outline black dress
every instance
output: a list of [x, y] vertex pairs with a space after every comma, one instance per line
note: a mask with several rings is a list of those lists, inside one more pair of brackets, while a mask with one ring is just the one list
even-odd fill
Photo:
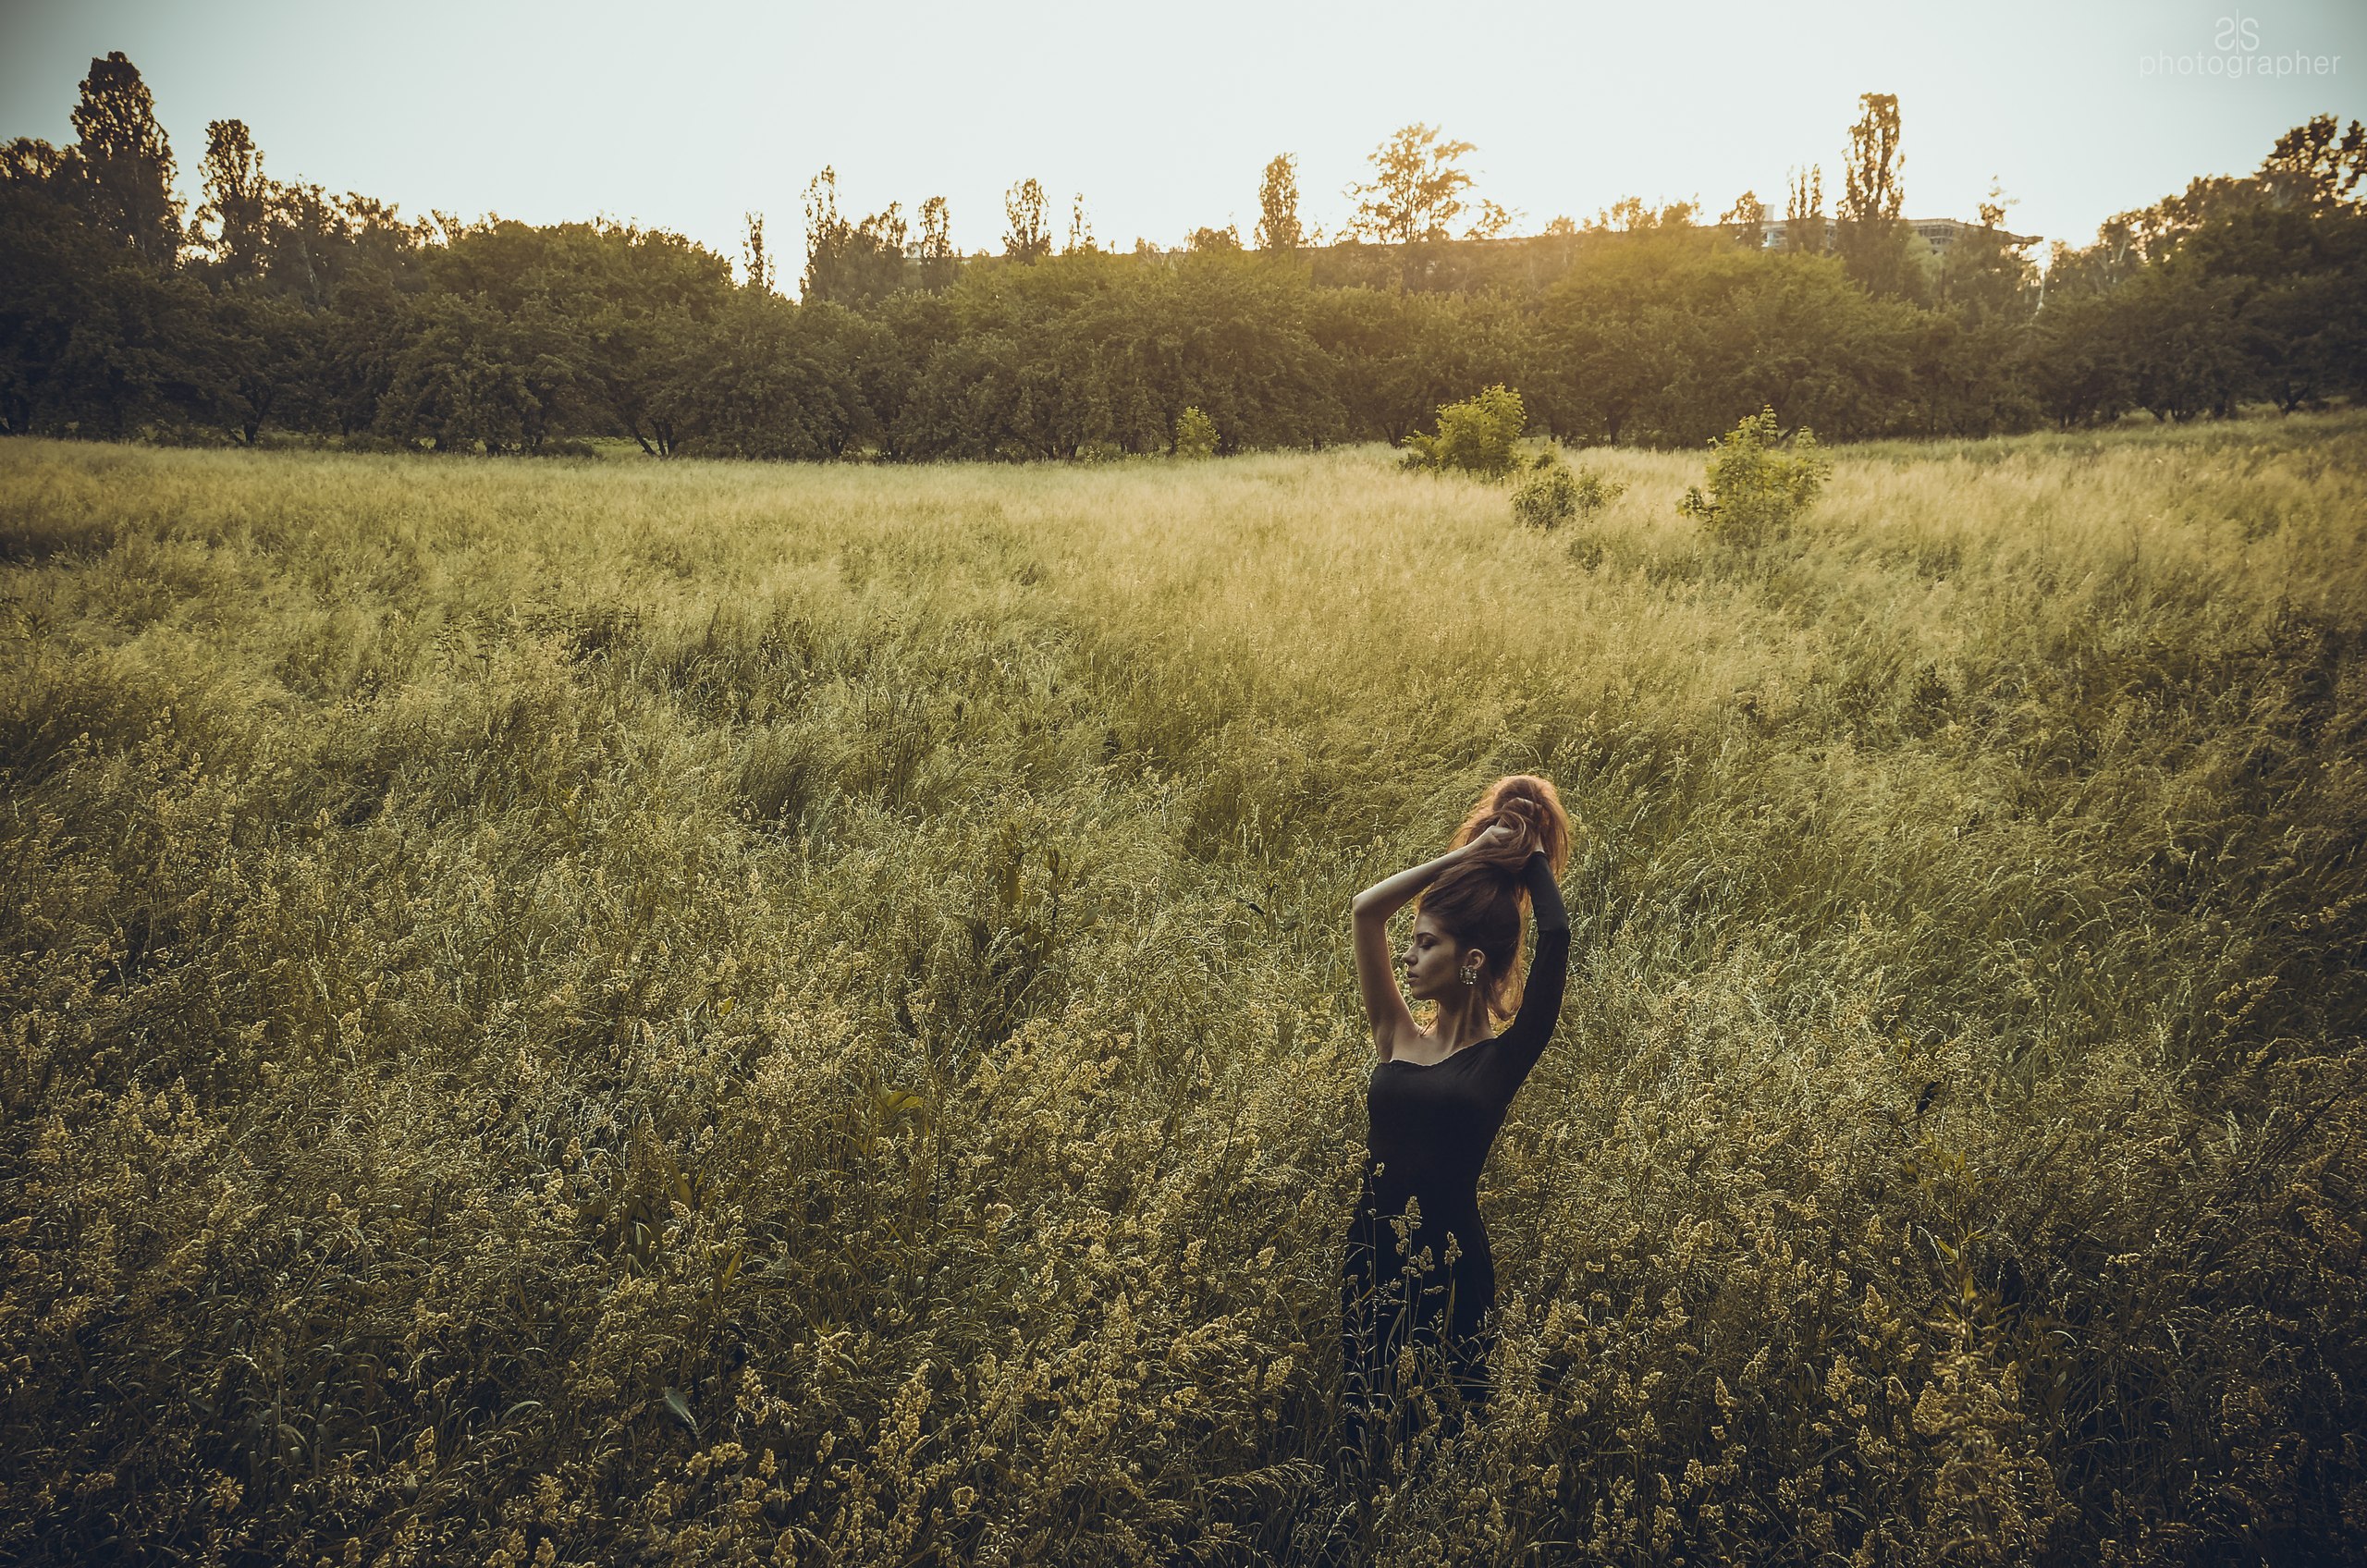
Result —
[[[1410, 1343], [1470, 1404], [1484, 1405], [1489, 1392], [1488, 1361], [1494, 1337], [1495, 1271], [1476, 1197], [1478, 1176], [1513, 1099], [1551, 1037], [1564, 993], [1570, 939], [1566, 913], [1543, 853], [1532, 853], [1523, 869], [1537, 928], [1534, 957], [1517, 1015], [1509, 1028], [1430, 1065], [1392, 1059], [1375, 1067], [1368, 1086], [1369, 1150], [1361, 1193], [1349, 1226], [1343, 1280], [1342, 1344], [1346, 1379], [1343, 1441], [1361, 1455], [1376, 1429], [1402, 1439], [1407, 1425], [1398, 1401], [1414, 1391], [1397, 1382], [1398, 1355]], [[1419, 1218], [1401, 1243], [1393, 1219], [1402, 1222], [1409, 1199], [1418, 1199]]]

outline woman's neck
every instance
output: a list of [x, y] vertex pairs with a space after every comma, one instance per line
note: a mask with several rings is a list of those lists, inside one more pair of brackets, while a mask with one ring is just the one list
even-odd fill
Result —
[[1489, 1018], [1484, 998], [1476, 987], [1468, 987], [1453, 1005], [1441, 998], [1432, 1026], [1433, 1040], [1441, 1055], [1447, 1055], [1487, 1037], [1490, 1034]]

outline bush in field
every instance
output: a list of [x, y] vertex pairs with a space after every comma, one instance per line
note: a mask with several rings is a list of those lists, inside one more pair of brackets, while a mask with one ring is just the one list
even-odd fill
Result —
[[1176, 420], [1173, 455], [1180, 459], [1194, 459], [1211, 458], [1216, 455], [1219, 436], [1214, 421], [1197, 406], [1189, 406], [1183, 410]]
[[1542, 458], [1515, 489], [1511, 504], [1515, 521], [1524, 526], [1551, 529], [1577, 517], [1590, 518], [1625, 493], [1625, 485], [1606, 480], [1589, 469], [1572, 470], [1550, 452]]
[[1723, 544], [1754, 545], [1784, 536], [1792, 523], [1813, 501], [1832, 468], [1805, 425], [1787, 439], [1781, 436], [1772, 407], [1763, 407], [1760, 413], [1745, 418], [1727, 437], [1714, 441], [1708, 467], [1709, 494], [1691, 486], [1678, 504], [1679, 513], [1698, 520], [1711, 538]]
[[1431, 472], [1461, 471], [1493, 479], [1509, 474], [1517, 463], [1514, 447], [1527, 425], [1527, 413], [1519, 394], [1499, 384], [1460, 402], [1440, 406], [1436, 435], [1408, 435], [1405, 467]]
[[1574, 517], [1577, 508], [1577, 482], [1568, 467], [1551, 459], [1531, 472], [1515, 490], [1511, 505], [1515, 521], [1524, 526], [1551, 529]]

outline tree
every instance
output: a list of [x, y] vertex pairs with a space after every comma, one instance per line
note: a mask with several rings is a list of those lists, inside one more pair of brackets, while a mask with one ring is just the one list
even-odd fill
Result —
[[212, 323], [207, 411], [251, 447], [257, 443], [264, 424], [276, 416], [285, 424], [288, 407], [300, 392], [317, 351], [318, 319], [289, 298], [242, 291], [216, 296]]
[[1260, 217], [1255, 235], [1257, 250], [1267, 254], [1291, 254], [1306, 241], [1297, 209], [1298, 200], [1294, 154], [1281, 154], [1269, 161], [1265, 169], [1259, 191]]
[[874, 302], [895, 291], [904, 281], [907, 227], [898, 202], [852, 225], [840, 214], [834, 169], [827, 166], [809, 184], [805, 199], [808, 260], [801, 284], [801, 298], [859, 306]]
[[39, 139], [19, 137], [0, 146], [0, 184], [34, 189], [52, 193], [59, 192], [74, 167], [72, 153]]
[[1907, 230], [1901, 220], [1903, 199], [1898, 105], [1895, 94], [1862, 93], [1859, 117], [1849, 129], [1850, 146], [1843, 193], [1835, 216], [1835, 245], [1850, 276], [1879, 298], [1907, 292]]
[[1821, 165], [1811, 165], [1807, 171], [1792, 170], [1787, 184], [1784, 244], [1787, 251], [1810, 254], [1821, 254], [1825, 246], [1826, 217], [1823, 208]]
[[1680, 230], [1692, 227], [1698, 211], [1695, 202], [1673, 202], [1657, 210], [1632, 194], [1618, 199], [1587, 223], [1589, 233], [1648, 233], [1662, 230]]
[[1176, 419], [1171, 452], [1174, 457], [1186, 459], [1203, 459], [1215, 457], [1218, 447], [1219, 435], [1215, 423], [1197, 405], [1187, 406]]
[[265, 229], [264, 272], [274, 289], [297, 296], [310, 310], [331, 310], [347, 282], [358, 273], [375, 272], [395, 279], [408, 276], [419, 268], [435, 234], [428, 220], [402, 220], [396, 207], [353, 192], [334, 197], [316, 184], [285, 184], [274, 181], [270, 187]]
[[2127, 372], [2129, 398], [2162, 421], [2184, 423], [2204, 414], [2224, 418], [2233, 414], [2238, 399], [2255, 389], [2255, 377], [2243, 343], [2243, 305], [2253, 280], [2231, 276], [2209, 277], [2198, 267], [2165, 263], [2146, 270], [2110, 296], [2112, 327]]
[[1233, 227], [1230, 226], [1220, 229], [1206, 227], [1195, 228], [1186, 236], [1185, 250], [1191, 253], [1240, 253], [1243, 249], [1239, 235]]
[[935, 293], [950, 286], [958, 263], [950, 237], [950, 209], [943, 196], [933, 196], [924, 201], [919, 210], [922, 235], [914, 254], [920, 266], [921, 287]]
[[180, 203], [173, 195], [174, 162], [166, 133], [156, 118], [153, 99], [136, 67], [119, 51], [93, 59], [71, 116], [84, 202], [96, 226], [153, 265], [169, 267], [177, 258], [181, 239]]
[[2006, 200], [1993, 183], [1989, 197], [1979, 207], [1981, 227], [1961, 232], [1931, 272], [1933, 309], [1919, 312], [1915, 336], [1914, 396], [1922, 408], [1919, 432], [1927, 435], [1987, 434], [2030, 427], [2045, 410], [2032, 384], [2030, 324], [2039, 295], [2036, 268], [2002, 228]]
[[2007, 202], [1993, 181], [1989, 196], [1978, 207], [1981, 227], [1959, 236], [1941, 262], [1938, 278], [1938, 302], [1974, 321], [2025, 319], [2036, 301], [2036, 269], [2002, 229]]
[[[1439, 129], [1418, 123], [1401, 129], [1370, 155], [1375, 177], [1368, 182], [1351, 186], [1346, 193], [1358, 203], [1348, 226], [1352, 234], [1380, 241], [1404, 244], [1448, 238], [1453, 222], [1474, 210], [1461, 196], [1474, 182], [1459, 160], [1476, 149], [1470, 142], [1440, 140]], [[1486, 238], [1501, 232], [1515, 215], [1490, 201], [1481, 202], [1465, 238]]]
[[1466, 399], [1437, 408], [1437, 435], [1410, 434], [1403, 466], [1433, 472], [1461, 471], [1493, 479], [1507, 475], [1516, 464], [1515, 445], [1527, 427], [1527, 416], [1519, 393], [1498, 383]]
[[1736, 240], [1743, 248], [1755, 251], [1764, 248], [1767, 209], [1752, 190], [1747, 190], [1723, 215], [1721, 222], [1735, 228]]
[[1442, 292], [1414, 292], [1366, 288], [1314, 289], [1306, 300], [1307, 330], [1331, 361], [1337, 398], [1348, 433], [1362, 439], [1377, 436], [1396, 446], [1440, 405], [1492, 383], [1517, 380], [1523, 365], [1522, 324], [1516, 305], [1500, 297], [1471, 298]]
[[526, 453], [538, 449], [551, 434], [578, 372], [563, 325], [545, 308], [508, 312], [484, 295], [438, 292], [416, 305], [404, 348], [396, 355], [388, 386], [379, 406], [378, 425], [384, 433], [406, 440], [425, 440], [438, 451], [469, 450], [481, 444], [488, 453]]
[[262, 269], [272, 192], [271, 181], [264, 175], [262, 156], [243, 121], [216, 119], [207, 126], [207, 148], [202, 167], [205, 200], [196, 214], [199, 222], [215, 226], [208, 246], [224, 277], [234, 284], [258, 276]]
[[1004, 239], [1005, 254], [1029, 265], [1050, 253], [1051, 239], [1046, 214], [1046, 198], [1040, 183], [1032, 177], [1014, 185], [1006, 194], [1006, 211], [1009, 227]]
[[793, 304], [777, 296], [743, 293], [727, 301], [711, 321], [693, 333], [656, 400], [657, 410], [679, 432], [682, 449], [719, 457], [816, 460], [846, 455], [877, 434], [878, 417], [865, 388], [863, 365], [881, 348], [885, 330], [841, 306], [826, 301]]
[[1782, 435], [1773, 409], [1763, 406], [1758, 414], [1745, 417], [1729, 435], [1711, 442], [1712, 452], [1708, 463], [1709, 494], [1691, 486], [1678, 503], [1677, 511], [1699, 521], [1709, 537], [1721, 544], [1753, 546], [1781, 538], [1815, 498], [1832, 471], [1810, 429], [1802, 425], [1788, 436]]
[[2280, 136], [2259, 170], [2259, 181], [2273, 204], [2312, 212], [2329, 211], [2352, 200], [2352, 193], [2367, 175], [2367, 127], [2354, 119], [2337, 141], [2338, 120], [2333, 115], [2320, 115]]
[[768, 293], [774, 291], [775, 265], [767, 248], [765, 215], [759, 212], [750, 211], [744, 214], [744, 232], [742, 254], [746, 286], [756, 292]]
[[148, 398], [150, 381], [129, 354], [113, 274], [138, 271], [124, 265], [121, 251], [57, 199], [66, 185], [62, 159], [43, 159], [43, 143], [12, 142], [0, 182], [0, 430], [11, 435], [69, 431], [74, 425], [117, 431]]
[[1071, 254], [1094, 252], [1098, 251], [1085, 210], [1082, 192], [1073, 194], [1065, 251]]
[[2261, 290], [2245, 307], [2246, 347], [2253, 361], [2252, 379], [2259, 391], [2287, 414], [2332, 393], [2348, 392], [2355, 400], [2367, 386], [2367, 269], [2355, 262], [2348, 268], [2284, 279]]
[[2114, 295], [2099, 291], [2075, 292], [2050, 288], [2050, 296], [2034, 323], [2025, 375], [2037, 407], [2061, 427], [2116, 419], [2131, 405], [2130, 376], [2116, 330]]
[[571, 367], [552, 416], [569, 431], [631, 435], [652, 456], [668, 456], [681, 435], [666, 412], [662, 388], [677, 373], [683, 346], [696, 339], [701, 326], [727, 308], [735, 292], [728, 260], [677, 235], [604, 222], [534, 227], [503, 222], [464, 236], [435, 259], [432, 269], [444, 288], [489, 301], [505, 319], [546, 318], [554, 351]]
[[1575, 267], [1546, 293], [1538, 321], [1551, 378], [1542, 386], [1547, 427], [1561, 438], [1612, 443], [1655, 432], [1700, 323], [1684, 298], [1691, 249], [1658, 239], [1600, 249], [1590, 264]]

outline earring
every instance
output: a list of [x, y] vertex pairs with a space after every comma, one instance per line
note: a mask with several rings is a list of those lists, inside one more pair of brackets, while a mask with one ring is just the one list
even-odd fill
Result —
[[1477, 967], [1468, 967], [1460, 971], [1459, 977], [1462, 983], [1466, 986], [1476, 986], [1478, 973]]

